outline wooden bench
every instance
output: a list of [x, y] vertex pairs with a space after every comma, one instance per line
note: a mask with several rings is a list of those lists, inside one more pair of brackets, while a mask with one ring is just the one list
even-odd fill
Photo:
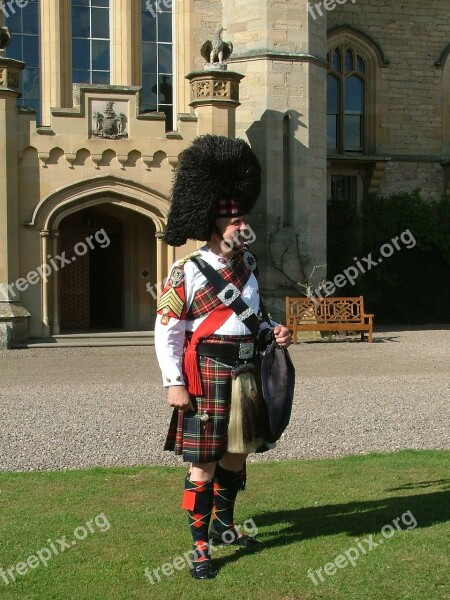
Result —
[[368, 343], [373, 342], [373, 314], [365, 314], [363, 296], [357, 297], [330, 297], [322, 298], [290, 297], [286, 296], [286, 325], [293, 333], [293, 343], [297, 343], [297, 331], [361, 331], [361, 341], [364, 341], [364, 332], [368, 331]]

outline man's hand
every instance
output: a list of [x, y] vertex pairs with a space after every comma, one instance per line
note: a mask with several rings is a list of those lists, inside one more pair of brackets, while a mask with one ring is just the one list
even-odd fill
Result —
[[167, 400], [169, 405], [180, 410], [185, 411], [195, 411], [191, 401], [190, 396], [185, 386], [180, 385], [178, 386], [170, 386], [168, 389], [168, 396]]
[[277, 325], [273, 330], [274, 337], [277, 344], [282, 348], [287, 348], [291, 343], [291, 336], [290, 331], [286, 327], [281, 325]]

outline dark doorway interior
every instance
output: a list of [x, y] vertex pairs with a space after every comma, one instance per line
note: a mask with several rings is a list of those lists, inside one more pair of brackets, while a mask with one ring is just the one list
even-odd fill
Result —
[[[71, 264], [64, 266], [59, 273], [60, 324], [63, 331], [79, 330], [108, 330], [121, 329], [123, 325], [123, 228], [121, 222], [103, 209], [95, 207], [86, 209], [71, 215], [62, 221], [60, 229], [59, 252], [65, 252], [65, 256], [71, 260]], [[91, 238], [91, 244], [87, 243], [87, 238]], [[85, 246], [86, 253], [81, 255]], [[76, 247], [80, 256], [74, 251]]]
[[122, 284], [121, 270], [122, 246], [122, 237], [120, 233], [109, 233], [110, 245], [100, 250], [91, 250], [89, 256], [90, 302], [90, 328], [99, 329], [122, 328], [122, 300], [121, 296]]

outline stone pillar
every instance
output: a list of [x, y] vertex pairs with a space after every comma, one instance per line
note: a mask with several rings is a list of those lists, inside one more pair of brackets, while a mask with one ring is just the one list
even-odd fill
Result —
[[71, 53], [71, 0], [46, 0], [46, 2], [40, 2], [40, 41], [41, 63], [41, 122], [43, 126], [49, 126], [51, 122], [51, 107], [63, 108], [72, 106], [72, 76]]
[[[240, 90], [242, 106], [237, 112], [236, 135], [247, 139], [260, 159], [263, 167], [263, 190], [250, 221], [257, 237], [254, 249], [261, 262], [261, 278], [269, 306], [277, 318], [282, 318], [284, 311], [285, 279], [273, 268], [267, 245], [268, 235], [279, 227], [274, 239], [273, 253], [278, 262], [285, 248], [289, 248], [284, 263], [293, 280], [298, 280], [300, 271], [296, 248], [296, 234], [300, 233], [301, 249], [305, 270], [309, 274], [313, 266], [326, 264], [326, 48], [326, 14], [319, 18], [308, 13], [308, 0], [249, 0], [245, 3], [238, 0], [223, 2], [224, 25], [227, 29], [226, 37], [234, 43], [234, 52], [229, 61], [229, 67], [246, 75]], [[316, 269], [316, 276], [321, 279], [326, 272]]]
[[111, 64], [111, 85], [138, 86], [142, 84], [141, 55], [141, 26], [141, 3], [137, 1], [130, 2], [129, 0], [111, 0], [112, 27], [111, 32], [112, 43]]
[[16, 101], [20, 94], [19, 90], [20, 72], [25, 67], [24, 63], [4, 57], [0, 51], [0, 347], [9, 347], [26, 339], [28, 322], [30, 315], [20, 303], [19, 256], [19, 222], [18, 199], [18, 148], [17, 133], [18, 129]]
[[175, 109], [177, 113], [190, 113], [189, 104], [191, 99], [189, 82], [186, 81], [185, 74], [189, 72], [193, 68], [194, 62], [194, 37], [193, 32], [194, 10], [193, 5], [195, 0], [185, 0], [182, 2], [173, 2], [173, 9], [175, 22], [174, 55], [176, 55], [174, 84], [175, 88]]
[[198, 118], [198, 135], [210, 133], [234, 138], [236, 129], [236, 108], [240, 106], [239, 97], [239, 85], [244, 76], [238, 73], [222, 70], [213, 70], [211, 71], [200, 71], [191, 73], [186, 76], [191, 85], [191, 106], [193, 107]]
[[[59, 289], [59, 273], [53, 271], [52, 275], [53, 279], [53, 316], [52, 335], [60, 335], [60, 312]], [[57, 256], [58, 252], [58, 240], [60, 236], [60, 232], [53, 232], [52, 243], [52, 253], [51, 253], [53, 257]]]

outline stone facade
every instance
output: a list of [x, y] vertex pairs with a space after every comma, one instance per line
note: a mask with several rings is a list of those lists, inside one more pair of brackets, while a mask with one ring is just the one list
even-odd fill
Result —
[[[16, 109], [18, 80], [23, 64], [0, 56], [0, 345], [12, 345], [27, 336], [42, 337], [86, 326], [89, 311], [97, 316], [93, 328], [115, 328], [135, 331], [152, 329], [157, 298], [170, 263], [196, 247], [193, 243], [175, 251], [161, 240], [169, 207], [170, 183], [181, 151], [199, 134], [214, 133], [247, 138], [261, 160], [264, 172], [263, 193], [250, 222], [256, 236], [254, 248], [260, 260], [262, 283], [271, 313], [282, 320], [285, 293], [292, 293], [279, 266], [296, 282], [326, 261], [326, 201], [331, 192], [331, 177], [349, 175], [358, 178], [358, 197], [367, 191], [385, 194], [421, 187], [427, 197], [436, 197], [450, 190], [450, 23], [441, 17], [450, 10], [450, 0], [410, 1], [400, 4], [391, 0], [354, 0], [316, 3], [297, 0], [179, 0], [173, 2], [174, 22], [176, 132], [166, 132], [162, 114], [140, 114], [141, 58], [139, 2], [111, 0], [111, 86], [72, 86], [70, 56], [70, 0], [47, 0], [41, 3], [41, 126], [37, 127], [33, 114]], [[327, 52], [330, 47], [351, 48], [365, 59], [364, 151], [327, 155]], [[199, 48], [218, 26], [225, 26], [224, 38], [235, 45], [227, 73], [205, 74]], [[74, 265], [56, 270], [52, 260], [78, 242], [86, 244], [103, 222], [109, 225], [113, 242], [109, 250], [91, 248], [95, 263], [88, 278], [81, 253], [72, 256]], [[314, 283], [326, 275], [324, 266], [316, 271]], [[26, 280], [39, 266], [43, 272]], [[105, 282], [100, 293], [97, 278]]]
[[[448, 160], [450, 131], [448, 117], [449, 111], [450, 65], [444, 52], [450, 41], [450, 22], [442, 16], [450, 10], [450, 1], [431, 0], [425, 4], [417, 0], [400, 3], [389, 0], [358, 0], [354, 3], [348, 2], [327, 13], [327, 27], [330, 32], [342, 25], [349, 25], [370, 38], [380, 47], [389, 64], [374, 68], [375, 89], [371, 91], [376, 97], [376, 130], [374, 134], [372, 153], [392, 159], [379, 183], [377, 192], [384, 195], [420, 187], [427, 198], [439, 197], [446, 192], [448, 183], [443, 171], [444, 164]], [[348, 35], [348, 39], [358, 39], [358, 35]]]
[[[256, 251], [260, 259], [263, 285], [270, 300], [271, 309], [279, 316], [283, 312], [285, 289], [285, 278], [273, 269], [271, 256], [279, 264], [285, 248], [291, 247], [289, 255], [285, 255], [284, 268], [298, 278], [299, 267], [295, 250], [296, 234], [300, 235], [301, 251], [308, 266], [326, 263], [326, 187], [325, 100], [326, 64], [323, 58], [326, 41], [326, 20], [314, 21], [308, 13], [303, 0], [284, 2], [243, 2], [237, 1], [224, 2], [224, 25], [234, 42], [235, 52], [231, 59], [232, 67], [245, 75], [241, 85], [242, 108], [237, 112], [237, 135], [247, 138], [261, 159], [264, 175], [264, 190], [262, 200], [255, 212]], [[269, 248], [267, 241], [272, 233], [273, 237]]]

